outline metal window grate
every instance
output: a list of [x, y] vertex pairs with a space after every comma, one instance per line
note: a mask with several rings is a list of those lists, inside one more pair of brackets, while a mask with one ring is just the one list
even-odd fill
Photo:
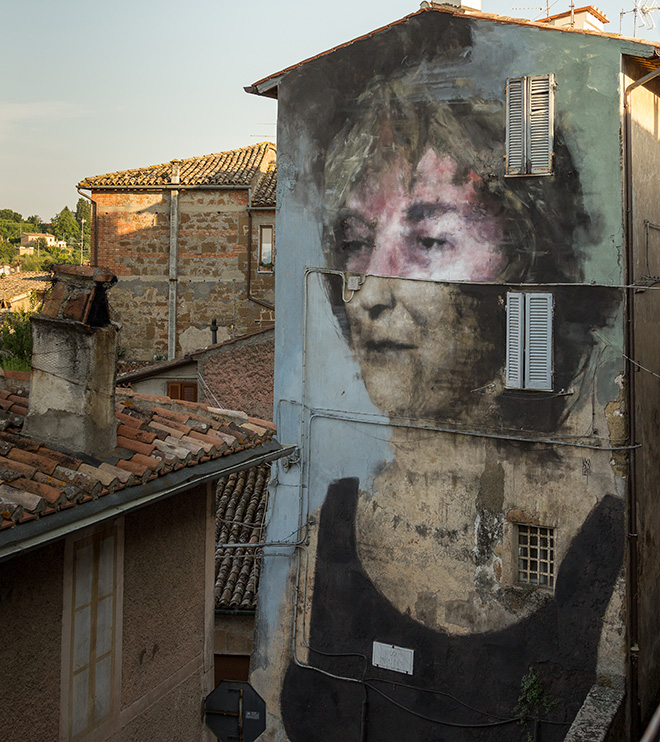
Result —
[[518, 532], [518, 583], [550, 588], [554, 588], [555, 544], [554, 528], [518, 524], [517, 528]]

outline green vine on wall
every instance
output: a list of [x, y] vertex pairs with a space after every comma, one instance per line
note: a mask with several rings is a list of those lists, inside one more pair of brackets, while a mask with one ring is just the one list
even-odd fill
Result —
[[[530, 667], [527, 673], [522, 677], [521, 682], [520, 693], [517, 704], [514, 712], [520, 716], [520, 724], [527, 724], [530, 720], [538, 718], [543, 710], [548, 713], [559, 702], [546, 693], [543, 687], [542, 681], [540, 676], [533, 667]], [[532, 742], [532, 735], [528, 733], [528, 742]]]

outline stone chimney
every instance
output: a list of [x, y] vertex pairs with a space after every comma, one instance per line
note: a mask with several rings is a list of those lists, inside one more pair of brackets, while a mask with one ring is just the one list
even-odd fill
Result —
[[32, 317], [33, 346], [31, 387], [28, 410], [23, 429], [25, 434], [58, 448], [93, 455], [116, 447], [115, 394], [117, 334], [120, 326], [110, 321], [107, 292], [118, 280], [108, 269], [84, 266], [56, 265], [53, 269], [53, 287], [40, 314]]

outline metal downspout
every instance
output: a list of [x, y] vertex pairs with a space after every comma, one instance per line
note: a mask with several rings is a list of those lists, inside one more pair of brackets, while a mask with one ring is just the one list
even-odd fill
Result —
[[[169, 281], [168, 304], [168, 360], [174, 359], [176, 355], [177, 327], [177, 286], [178, 276], [177, 272], [178, 252], [179, 195], [179, 189], [176, 188], [170, 191], [170, 219], [169, 242]], [[175, 185], [179, 185], [179, 164], [175, 160], [172, 164], [172, 170], [170, 182]]]
[[[634, 259], [633, 255], [634, 241], [632, 150], [632, 133], [630, 103], [630, 96], [634, 89], [643, 85], [660, 75], [660, 67], [627, 86], [624, 95], [624, 146], [626, 245], [625, 271], [626, 299], [626, 322], [624, 326], [626, 354], [626, 377], [628, 381], [628, 435], [629, 443], [636, 440], [635, 388], [635, 369], [630, 359], [635, 358], [634, 315]], [[639, 633], [638, 596], [638, 544], [637, 521], [637, 486], [635, 449], [631, 448], [629, 455], [629, 464], [627, 494], [628, 556], [628, 662], [629, 666], [628, 685], [631, 737], [632, 741], [639, 739], [641, 731], [641, 713], [639, 693]]]

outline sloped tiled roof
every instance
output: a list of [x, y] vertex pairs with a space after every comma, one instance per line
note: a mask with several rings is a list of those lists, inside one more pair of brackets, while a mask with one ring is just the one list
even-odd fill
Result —
[[256, 599], [261, 563], [261, 549], [250, 546], [232, 547], [225, 544], [260, 544], [263, 540], [264, 522], [268, 498], [269, 464], [262, 464], [253, 468], [229, 475], [219, 480], [216, 491], [215, 609], [254, 611], [256, 607]]
[[253, 337], [269, 333], [274, 334], [274, 326], [267, 326], [243, 334], [190, 352], [181, 358], [173, 359], [154, 363], [149, 361], [135, 362], [136, 368], [126, 371], [120, 370], [121, 364], [118, 364], [117, 386], [126, 385], [136, 381], [157, 376], [165, 372], [198, 360], [206, 355], [235, 344], [239, 344]]
[[95, 456], [58, 451], [22, 434], [23, 419], [27, 413], [29, 396], [27, 390], [16, 389], [9, 391], [0, 389], [0, 531], [73, 507], [83, 508], [84, 504], [113, 492], [150, 481], [174, 471], [265, 444], [274, 436], [275, 427], [272, 423], [249, 417], [243, 413], [216, 409], [203, 404], [172, 400], [167, 397], [144, 395], [118, 389], [116, 401], [117, 447]]
[[172, 184], [172, 177], [178, 166], [179, 172], [178, 184], [182, 186], [224, 185], [231, 186], [250, 186], [258, 174], [267, 170], [268, 166], [275, 161], [276, 151], [275, 144], [268, 142], [262, 142], [257, 144], [239, 149], [168, 162], [152, 166], [121, 171], [86, 178], [78, 184], [78, 188], [93, 189], [107, 187], [129, 188], [133, 187], [164, 186]]
[[51, 286], [51, 280], [50, 275], [42, 272], [21, 272], [0, 276], [0, 306], [4, 303], [8, 303], [13, 299], [34, 290], [41, 293]]
[[266, 173], [261, 179], [253, 195], [252, 201], [252, 205], [256, 207], [266, 207], [270, 206], [275, 207], [276, 201], [277, 169], [273, 163], [268, 169]]
[[[510, 17], [468, 8], [461, 8], [439, 3], [436, 5], [432, 0], [429, 4], [414, 12], [361, 36], [338, 45], [267, 76], [244, 88], [247, 93], [277, 98], [277, 86], [284, 75], [306, 64], [378, 34], [400, 24], [404, 24], [412, 18], [425, 13], [442, 13], [511, 25], [535, 27], [553, 32], [589, 35], [612, 39], [616, 41], [631, 42], [638, 46], [640, 56], [654, 56], [654, 67], [658, 66], [658, 58], [660, 54], [660, 44], [656, 41], [622, 36], [618, 34], [567, 27], [549, 25], [542, 20], [535, 21], [524, 18]], [[649, 46], [647, 50], [640, 49], [644, 45]]]

